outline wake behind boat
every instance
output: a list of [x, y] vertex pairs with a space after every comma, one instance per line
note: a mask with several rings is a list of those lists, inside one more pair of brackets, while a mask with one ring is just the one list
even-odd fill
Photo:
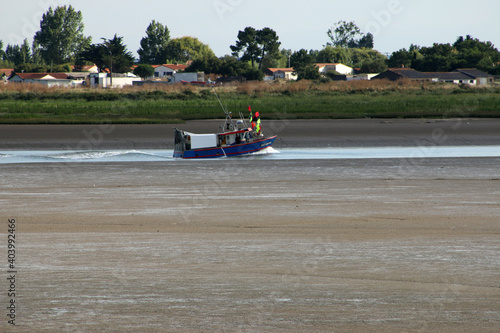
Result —
[[197, 158], [213, 158], [238, 156], [253, 153], [272, 146], [277, 136], [268, 137], [262, 133], [260, 125], [260, 116], [257, 111], [253, 116], [249, 105], [251, 127], [248, 127], [240, 111], [240, 119], [235, 122], [232, 118], [232, 114], [223, 108], [226, 115], [226, 119], [219, 133], [203, 134], [197, 134], [174, 128], [175, 136], [175, 147], [173, 157], [186, 159]]

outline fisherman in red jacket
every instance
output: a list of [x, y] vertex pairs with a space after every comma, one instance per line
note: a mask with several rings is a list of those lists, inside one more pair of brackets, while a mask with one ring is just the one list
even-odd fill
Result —
[[254, 114], [256, 115], [252, 115], [251, 106], [249, 106], [248, 109], [250, 113], [250, 117], [249, 117], [251, 124], [253, 132], [254, 130], [259, 136], [261, 131], [260, 119], [260, 115], [258, 111]]

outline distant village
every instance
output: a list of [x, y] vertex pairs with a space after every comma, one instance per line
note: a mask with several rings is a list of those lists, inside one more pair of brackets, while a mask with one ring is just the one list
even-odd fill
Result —
[[146, 35], [141, 41], [138, 60], [123, 44], [123, 37], [115, 36], [100, 43], [91, 44], [91, 38], [83, 34], [83, 16], [70, 5], [48, 10], [40, 23], [40, 31], [35, 32], [32, 49], [26, 38], [22, 45], [8, 45], [3, 51], [3, 43], [0, 39], [0, 67], [13, 67], [0, 69], [0, 84], [39, 84], [49, 87], [60, 86], [64, 87], [117, 88], [128, 86], [175, 84], [212, 85], [231, 84], [248, 80], [261, 80], [268, 82], [306, 79], [318, 81], [387, 80], [404, 80], [438, 82], [478, 86], [492, 84], [500, 73], [500, 53], [491, 42], [483, 42], [469, 35], [460, 37], [452, 44], [435, 43], [429, 47], [412, 46], [393, 52], [389, 58], [374, 49], [374, 36], [370, 33], [363, 33], [355, 23], [341, 20], [326, 32], [330, 40], [322, 50], [304, 50], [295, 51], [282, 49], [278, 34], [271, 28], [256, 29], [250, 26], [238, 32], [235, 44], [230, 46], [231, 56], [216, 58], [209, 46], [192, 37], [170, 38], [170, 32], [167, 26], [153, 20], [146, 30]]
[[[191, 72], [187, 71], [189, 63], [187, 64], [171, 64], [151, 65], [154, 69], [154, 75], [147, 78], [141, 78], [131, 73], [118, 73], [100, 72], [98, 66], [74, 66], [71, 72], [65, 73], [15, 73], [13, 68], [0, 68], [0, 75], [4, 84], [15, 83], [36, 83], [49, 87], [60, 86], [64, 87], [119, 88], [126, 86], [138, 86], [146, 84], [172, 84], [217, 85], [246, 81], [244, 77], [220, 77], [214, 80], [209, 79], [203, 72]], [[416, 81], [442, 82], [478, 86], [494, 83], [494, 76], [474, 68], [457, 69], [450, 72], [421, 72], [408, 68], [389, 68], [381, 73], [358, 73], [360, 71], [340, 63], [317, 63], [315, 65], [321, 75], [326, 77], [327, 73], [336, 73], [328, 77], [340, 81], [385, 79], [393, 81], [401, 79]], [[294, 81], [299, 77], [293, 68], [267, 68], [264, 72], [264, 81], [270, 82], [277, 80]]]

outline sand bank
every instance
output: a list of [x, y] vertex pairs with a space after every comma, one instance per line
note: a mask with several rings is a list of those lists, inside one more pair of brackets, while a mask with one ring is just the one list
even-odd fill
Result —
[[153, 332], [164, 331], [187, 332], [225, 331], [233, 332], [496, 332], [500, 326], [500, 224], [498, 158], [470, 158], [466, 159], [370, 160], [315, 160], [285, 161], [233, 159], [210, 161], [177, 161], [169, 163], [95, 163], [0, 165], [2, 219], [16, 218], [19, 285], [17, 328], [10, 331], [5, 318], [0, 323], [2, 332], [62, 330], [85, 332]]

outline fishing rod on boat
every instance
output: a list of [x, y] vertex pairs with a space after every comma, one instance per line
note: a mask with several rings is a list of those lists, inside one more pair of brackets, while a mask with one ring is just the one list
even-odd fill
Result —
[[[227, 110], [227, 107], [225, 108], [222, 103], [218, 95], [215, 91], [213, 91], [223, 111], [225, 112], [226, 118], [224, 125], [224, 127], [226, 127], [228, 119], [229, 119], [230, 125], [232, 128], [230, 129], [235, 129], [235, 125], [233, 124], [232, 113]], [[244, 126], [247, 127], [245, 120], [241, 111], [238, 111], [240, 119], [241, 119]]]
[[228, 111], [226, 107], [225, 109], [219, 97], [215, 91], [213, 91], [220, 105], [226, 116], [225, 123], [224, 121], [223, 129], [226, 128], [226, 125], [229, 126], [227, 123], [229, 118], [229, 121], [232, 128], [234, 128], [234, 126], [232, 122], [232, 116], [231, 112]]
[[220, 105], [224, 112], [225, 112], [226, 116], [228, 115], [228, 112], [224, 107], [219, 97], [215, 91], [212, 92], [215, 94], [215, 95]]

